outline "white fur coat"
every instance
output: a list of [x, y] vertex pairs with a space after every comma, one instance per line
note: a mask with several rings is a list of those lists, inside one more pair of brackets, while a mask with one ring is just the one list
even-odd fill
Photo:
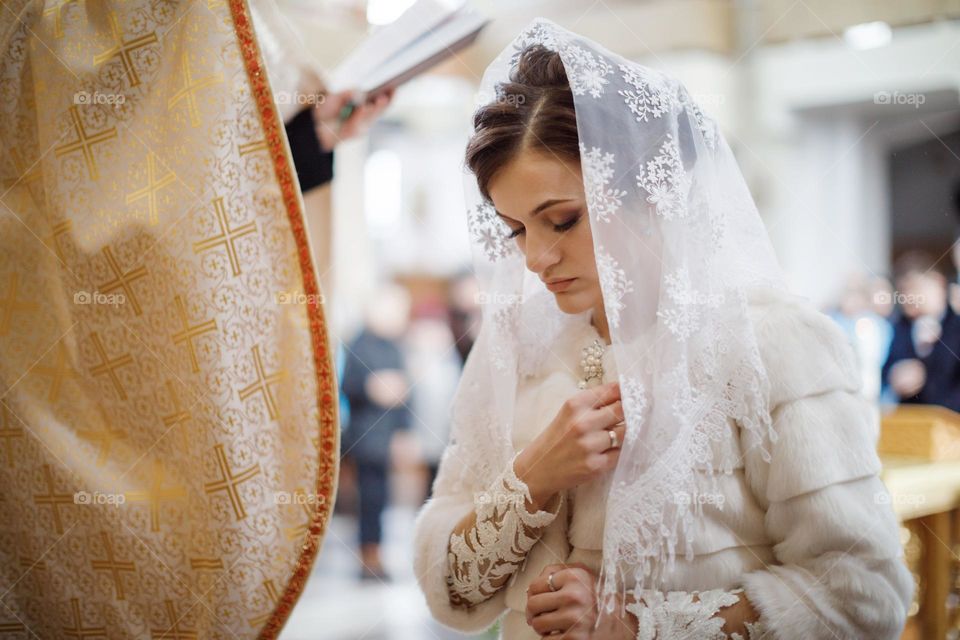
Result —
[[[750, 301], [761, 354], [771, 380], [770, 405], [778, 439], [765, 444], [772, 456], [767, 463], [756, 449], [741, 450], [737, 426], [731, 423], [730, 439], [717, 445], [728, 458], [732, 472], [717, 477], [722, 505], [706, 505], [694, 539], [695, 556], [691, 562], [679, 557], [666, 586], [669, 590], [743, 589], [773, 637], [782, 640], [898, 639], [913, 591], [912, 577], [903, 562], [898, 526], [878, 474], [881, 465], [875, 452], [878, 418], [875, 408], [859, 394], [859, 375], [851, 347], [833, 321], [804, 304], [769, 298]], [[456, 462], [444, 456], [432, 498], [418, 515], [415, 534], [415, 572], [433, 616], [441, 623], [464, 632], [481, 632], [506, 612], [501, 635], [508, 640], [539, 638], [524, 622], [525, 588], [547, 563], [581, 562], [596, 568], [600, 563], [603, 502], [591, 498], [603, 494], [603, 485], [578, 487], [507, 585], [488, 600], [469, 609], [451, 607], [446, 586], [447, 545], [452, 528], [473, 509], [473, 493], [455, 493], [443, 468]], [[567, 393], [557, 390], [558, 372], [571, 369], [559, 363], [517, 391], [518, 413], [530, 415], [530, 431], [514, 434], [514, 445], [519, 449], [552, 419]], [[576, 364], [585, 335], [573, 333], [556, 352]], [[605, 358], [606, 379], [610, 379], [612, 358]], [[583, 493], [591, 495], [590, 500], [575, 500]], [[578, 508], [601, 512], [576, 513]]]

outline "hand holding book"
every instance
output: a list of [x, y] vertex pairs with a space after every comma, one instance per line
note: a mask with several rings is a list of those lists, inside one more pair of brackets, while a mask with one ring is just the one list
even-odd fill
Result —
[[325, 94], [324, 99], [315, 105], [314, 121], [318, 139], [324, 151], [330, 151], [341, 141], [363, 134], [389, 105], [393, 97], [394, 89], [390, 88], [370, 97], [359, 105], [353, 102], [353, 92], [347, 91]]
[[330, 75], [327, 85], [331, 94], [352, 93], [354, 106], [365, 103], [394, 88], [433, 67], [473, 42], [489, 21], [471, 8], [462, 0], [418, 0], [395, 21], [376, 30], [359, 45]]

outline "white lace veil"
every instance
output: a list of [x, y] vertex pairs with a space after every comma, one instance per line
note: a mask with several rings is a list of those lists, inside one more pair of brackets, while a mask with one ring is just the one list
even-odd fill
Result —
[[[632, 588], [656, 588], [678, 552], [691, 556], [693, 524], [699, 510], [694, 470], [723, 471], [712, 458], [710, 442], [721, 438], [731, 417], [742, 427], [744, 446], [760, 446], [762, 435], [774, 436], [767, 404], [768, 383], [747, 309], [747, 292], [759, 286], [785, 290], [781, 272], [756, 208], [729, 147], [713, 121], [702, 113], [684, 87], [672, 77], [629, 61], [544, 19], [537, 19], [487, 68], [480, 93], [493, 99], [524, 48], [537, 43], [560, 54], [574, 97], [584, 182], [599, 276], [626, 416], [626, 437], [607, 501], [600, 596], [604, 612], [613, 611], [613, 594]], [[483, 327], [466, 365], [454, 405], [449, 473], [458, 476], [464, 490], [488, 485], [512, 458], [511, 433], [518, 379], [536, 372], [554, 339], [571, 323], [536, 276], [526, 271], [524, 259], [471, 176], [466, 180], [470, 227], [483, 300]]]

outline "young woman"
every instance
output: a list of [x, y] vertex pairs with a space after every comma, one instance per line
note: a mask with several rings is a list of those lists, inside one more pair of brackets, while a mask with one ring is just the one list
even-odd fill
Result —
[[483, 88], [492, 101], [478, 111], [467, 154], [472, 202], [470, 221], [485, 304], [483, 328], [466, 365], [453, 410], [453, 432], [430, 499], [417, 519], [415, 563], [418, 579], [436, 619], [462, 631], [482, 631], [505, 612], [500, 632], [508, 640], [560, 635], [565, 638], [803, 638], [898, 638], [913, 590], [875, 452], [876, 414], [862, 395], [853, 353], [832, 321], [786, 291], [772, 248], [731, 151], [714, 125], [676, 80], [613, 55], [591, 42], [538, 19], [487, 69]]

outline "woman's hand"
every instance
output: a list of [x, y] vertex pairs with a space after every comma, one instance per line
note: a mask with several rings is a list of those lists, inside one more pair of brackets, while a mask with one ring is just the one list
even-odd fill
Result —
[[557, 492], [574, 487], [607, 473], [616, 466], [621, 448], [611, 448], [611, 438], [608, 431], [613, 429], [618, 443], [622, 443], [625, 431], [623, 410], [618, 381], [579, 392], [565, 402], [550, 425], [531, 442], [517, 457], [514, 468], [517, 477], [529, 487], [533, 504], [541, 509]]
[[[596, 603], [597, 575], [582, 563], [548, 565], [529, 586], [526, 611], [527, 624], [541, 636], [560, 635], [566, 640], [633, 640], [637, 634], [637, 620], [630, 612], [624, 611], [622, 619], [615, 614], [603, 616], [598, 627], [594, 628], [598, 615]], [[555, 591], [551, 590], [549, 577], [552, 573]], [[619, 612], [621, 607], [616, 607], [614, 612]]]

